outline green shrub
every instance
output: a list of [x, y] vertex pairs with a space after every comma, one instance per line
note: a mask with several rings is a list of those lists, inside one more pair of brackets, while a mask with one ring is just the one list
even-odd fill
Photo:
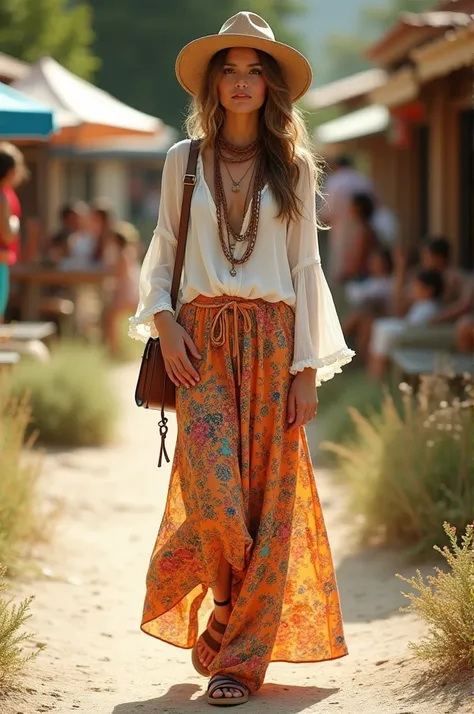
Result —
[[110, 379], [110, 365], [99, 348], [72, 342], [60, 345], [53, 353], [51, 362], [45, 364], [29, 363], [21, 364], [14, 372], [14, 390], [17, 395], [29, 394], [32, 411], [33, 426], [38, 429], [41, 441], [45, 443], [67, 446], [99, 446], [109, 441], [113, 434], [117, 411], [116, 401]]
[[361, 539], [365, 541], [376, 536], [382, 543], [392, 545], [401, 544], [414, 547], [417, 552], [431, 548], [439, 536], [441, 523], [448, 519], [460, 532], [471, 522], [474, 512], [474, 462], [473, 458], [474, 432], [473, 408], [474, 404], [472, 387], [468, 385], [463, 399], [453, 398], [447, 381], [442, 377], [424, 378], [417, 396], [412, 395], [409, 386], [404, 384], [403, 409], [398, 411], [391, 396], [386, 395], [380, 412], [367, 417], [354, 409], [349, 410], [356, 429], [356, 437], [347, 444], [330, 443], [323, 445], [336, 455], [338, 466], [350, 489], [349, 508], [353, 520], [355, 513]]
[[30, 605], [33, 599], [32, 597], [26, 599], [17, 605], [5, 596], [7, 586], [5, 580], [5, 568], [0, 566], [0, 694], [4, 694], [13, 687], [18, 687], [18, 677], [27, 663], [41, 651], [42, 647], [31, 653], [25, 654], [21, 645], [33, 636], [29, 633], [20, 631], [31, 616], [29, 612]]
[[25, 436], [31, 417], [31, 410], [26, 398], [20, 400], [12, 398], [5, 379], [0, 381], [0, 562], [9, 566], [15, 562], [20, 548], [39, 537], [41, 517], [39, 512], [37, 488], [40, 469], [39, 457], [30, 452], [32, 441], [25, 443]]
[[447, 561], [450, 571], [445, 572], [436, 567], [436, 575], [427, 577], [427, 584], [418, 569], [415, 577], [408, 579], [397, 574], [397, 577], [409, 584], [419, 594], [409, 593], [402, 593], [411, 603], [401, 611], [413, 612], [423, 619], [428, 626], [428, 634], [418, 643], [410, 643], [411, 648], [417, 657], [427, 662], [430, 667], [428, 674], [437, 678], [442, 677], [444, 681], [457, 681], [460, 677], [472, 675], [474, 669], [474, 525], [468, 525], [459, 545], [455, 529], [445, 522], [444, 529], [450, 540], [450, 549], [446, 546], [442, 549], [435, 545], [435, 548]]
[[[356, 432], [356, 427], [350, 412], [350, 408], [358, 410], [362, 415], [367, 416], [380, 409], [384, 399], [384, 388], [368, 376], [365, 370], [349, 371], [322, 385], [318, 390], [320, 403], [319, 415], [313, 426], [316, 431], [316, 444], [312, 454], [315, 461], [323, 461], [329, 465], [333, 465], [337, 462], [334, 454], [321, 448], [322, 442], [330, 442], [338, 444], [343, 444], [354, 439]], [[396, 393], [393, 388], [394, 398]]]

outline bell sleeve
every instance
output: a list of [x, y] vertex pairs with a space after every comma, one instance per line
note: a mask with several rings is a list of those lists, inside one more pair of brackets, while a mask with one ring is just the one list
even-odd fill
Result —
[[171, 303], [170, 293], [176, 253], [180, 211], [183, 191], [181, 163], [176, 145], [168, 151], [163, 170], [158, 221], [141, 268], [139, 286], [139, 303], [134, 317], [130, 317], [129, 332], [130, 337], [146, 342], [149, 337], [158, 337], [153, 318], [155, 314], [165, 310], [174, 313]]
[[322, 269], [317, 237], [315, 180], [306, 164], [302, 163], [297, 190], [297, 194], [301, 202], [301, 217], [288, 225], [287, 244], [288, 258], [296, 297], [294, 358], [290, 371], [293, 375], [307, 368], [317, 369], [317, 385], [332, 378], [336, 373], [340, 373], [343, 366], [351, 361], [355, 353], [347, 347], [331, 293]]

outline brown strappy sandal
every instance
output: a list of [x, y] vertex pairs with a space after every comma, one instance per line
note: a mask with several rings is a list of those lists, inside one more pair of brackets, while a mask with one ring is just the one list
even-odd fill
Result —
[[[210, 633], [208, 628], [212, 625], [212, 628], [219, 634], [224, 635], [228, 626], [219, 622], [213, 613], [210, 618], [207, 627], [197, 641], [192, 650], [192, 663], [196, 671], [204, 677], [209, 677], [210, 674], [207, 668], [201, 663], [197, 649], [200, 640], [202, 639], [211, 651], [217, 656], [221, 648], [221, 644], [214, 639]], [[214, 604], [219, 607], [225, 607], [231, 603], [231, 596], [226, 602], [218, 602], [214, 599]]]
[[[217, 674], [212, 677], [208, 685], [207, 702], [214, 706], [237, 706], [248, 702], [249, 698], [249, 691], [247, 687], [233, 678], [226, 675], [221, 675]], [[221, 697], [217, 698], [212, 695], [219, 689], [235, 689], [241, 693], [241, 697]]]

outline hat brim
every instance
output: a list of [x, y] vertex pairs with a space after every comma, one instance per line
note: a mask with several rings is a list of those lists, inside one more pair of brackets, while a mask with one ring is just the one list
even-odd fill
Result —
[[312, 82], [312, 71], [308, 60], [299, 52], [286, 44], [242, 34], [222, 34], [201, 37], [191, 42], [182, 49], [177, 58], [175, 68], [178, 81], [187, 92], [194, 96], [199, 92], [208, 64], [214, 55], [221, 50], [237, 47], [247, 47], [265, 52], [273, 57], [279, 64], [289, 88], [293, 102], [304, 95], [310, 87]]

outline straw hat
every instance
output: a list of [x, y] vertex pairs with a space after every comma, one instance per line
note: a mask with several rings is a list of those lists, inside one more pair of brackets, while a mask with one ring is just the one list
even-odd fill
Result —
[[235, 47], [248, 47], [266, 52], [274, 58], [280, 65], [294, 101], [301, 97], [310, 87], [312, 80], [312, 72], [309, 62], [303, 55], [293, 48], [287, 45], [276, 41], [272, 30], [265, 20], [256, 14], [249, 12], [239, 12], [224, 23], [218, 34], [202, 37], [191, 42], [184, 47], [179, 54], [176, 63], [176, 73], [178, 80], [185, 90], [193, 95], [198, 93], [209, 62], [218, 51]]

